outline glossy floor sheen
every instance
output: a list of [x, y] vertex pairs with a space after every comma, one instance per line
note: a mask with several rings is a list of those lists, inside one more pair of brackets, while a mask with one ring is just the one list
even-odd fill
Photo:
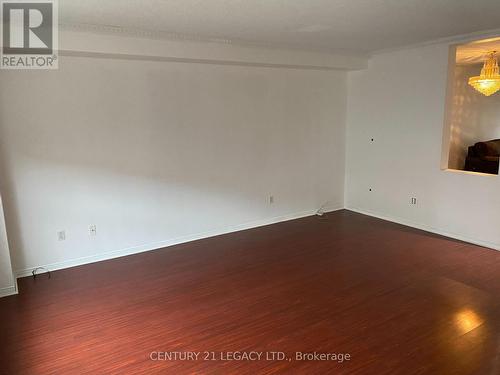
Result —
[[[165, 249], [55, 272], [52, 277], [26, 278], [19, 280], [20, 295], [0, 300], [1, 353], [0, 366], [4, 374], [267, 374], [281, 373], [302, 374], [437, 374], [500, 374], [500, 252], [463, 243], [347, 211], [340, 211], [321, 217], [312, 217], [198, 241]], [[350, 353], [349, 362], [294, 361], [152, 361], [149, 353], [158, 351], [211, 351], [218, 352], [247, 351], [281, 351], [292, 357], [297, 352]]]

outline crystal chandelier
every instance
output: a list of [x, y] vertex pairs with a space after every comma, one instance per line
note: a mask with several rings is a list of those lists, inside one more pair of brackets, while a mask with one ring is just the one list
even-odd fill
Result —
[[475, 89], [481, 93], [486, 96], [490, 96], [500, 90], [500, 73], [499, 68], [498, 61], [496, 57], [496, 50], [488, 53], [489, 56], [485, 62], [480, 74], [480, 76], [476, 76], [469, 78], [469, 84]]

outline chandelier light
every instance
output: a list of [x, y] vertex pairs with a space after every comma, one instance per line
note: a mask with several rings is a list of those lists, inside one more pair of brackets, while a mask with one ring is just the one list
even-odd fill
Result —
[[499, 69], [498, 60], [496, 56], [496, 50], [488, 53], [489, 56], [485, 62], [480, 74], [480, 76], [476, 76], [469, 78], [469, 85], [470, 85], [479, 92], [486, 96], [490, 96], [494, 94], [500, 90], [500, 73]]

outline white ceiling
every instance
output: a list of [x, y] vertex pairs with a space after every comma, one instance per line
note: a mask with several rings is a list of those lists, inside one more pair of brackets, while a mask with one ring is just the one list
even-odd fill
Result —
[[198, 39], [220, 38], [238, 42], [245, 42], [277, 46], [327, 50], [345, 49], [355, 52], [370, 52], [424, 42], [445, 37], [500, 28], [500, 0], [495, 0], [59, 0], [60, 23], [68, 25], [95, 25], [118, 26], [123, 28], [177, 34]]
[[483, 64], [485, 60], [488, 56], [489, 52], [496, 51], [498, 57], [500, 54], [500, 38], [492, 38], [492, 39], [470, 43], [463, 45], [457, 47], [456, 58], [457, 64]]

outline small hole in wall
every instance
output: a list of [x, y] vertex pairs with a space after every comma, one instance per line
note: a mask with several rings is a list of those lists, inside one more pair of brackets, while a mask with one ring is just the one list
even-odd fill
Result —
[[369, 191], [371, 192], [372, 190], [370, 187]]
[[374, 142], [374, 138], [371, 138], [371, 142]]

